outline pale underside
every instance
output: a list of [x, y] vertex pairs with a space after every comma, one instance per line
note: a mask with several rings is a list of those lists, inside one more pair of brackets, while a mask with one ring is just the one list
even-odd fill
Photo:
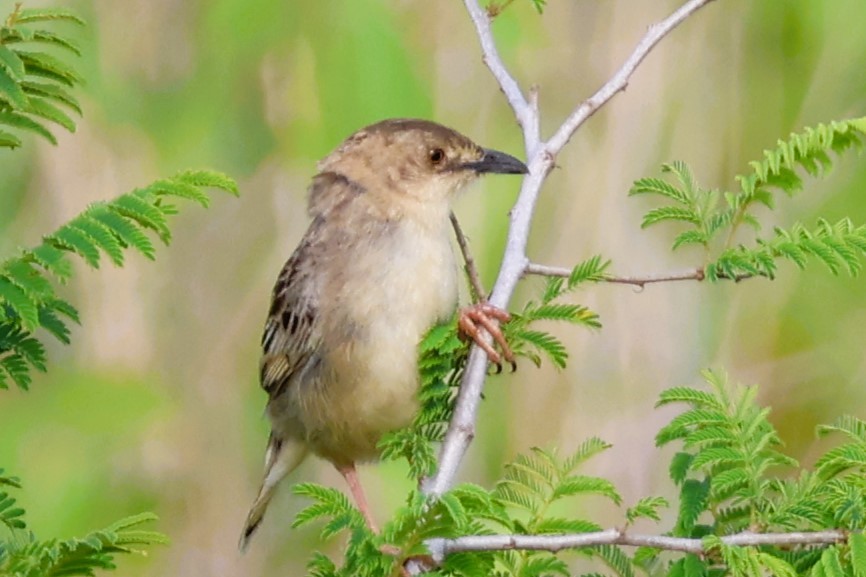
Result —
[[[398, 218], [379, 212], [361, 190], [343, 202], [316, 216], [307, 234], [281, 274], [274, 292], [275, 306], [283, 306], [283, 314], [271, 315], [263, 340], [262, 385], [271, 394], [267, 412], [277, 441], [305, 444], [311, 451], [339, 465], [376, 458], [376, 444], [384, 433], [409, 425], [417, 410], [418, 369], [417, 346], [429, 327], [452, 316], [457, 300], [457, 268], [452, 251], [446, 198], [438, 209], [415, 212], [409, 200]], [[339, 213], [339, 228], [327, 222]], [[352, 185], [337, 181], [328, 183], [330, 187]], [[322, 250], [336, 244], [341, 250]]]

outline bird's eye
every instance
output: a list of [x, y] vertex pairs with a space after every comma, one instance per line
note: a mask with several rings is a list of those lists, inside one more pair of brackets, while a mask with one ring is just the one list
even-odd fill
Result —
[[442, 163], [445, 159], [445, 152], [440, 148], [436, 148], [429, 151], [429, 157], [430, 160], [433, 165], [438, 165]]

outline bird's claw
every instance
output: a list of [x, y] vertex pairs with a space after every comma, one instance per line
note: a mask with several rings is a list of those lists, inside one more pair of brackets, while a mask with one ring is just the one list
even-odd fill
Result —
[[[460, 309], [458, 316], [458, 327], [461, 337], [472, 340], [487, 354], [489, 361], [496, 366], [496, 374], [502, 373], [502, 359], [511, 365], [512, 372], [516, 371], [517, 366], [514, 355], [498, 323], [507, 322], [511, 319], [511, 315], [506, 311], [486, 302], [482, 302]], [[501, 350], [501, 354], [494, 349], [492, 345], [483, 338], [481, 328], [490, 334], [494, 342]]]

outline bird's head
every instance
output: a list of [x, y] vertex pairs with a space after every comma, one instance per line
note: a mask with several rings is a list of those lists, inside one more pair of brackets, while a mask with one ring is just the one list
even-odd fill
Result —
[[417, 202], [424, 204], [447, 205], [460, 190], [479, 176], [486, 173], [521, 174], [528, 172], [524, 163], [505, 153], [483, 148], [456, 131], [430, 121], [410, 119], [390, 119], [363, 128], [348, 138], [334, 151], [319, 163], [320, 173], [336, 173], [371, 193], [402, 204]]

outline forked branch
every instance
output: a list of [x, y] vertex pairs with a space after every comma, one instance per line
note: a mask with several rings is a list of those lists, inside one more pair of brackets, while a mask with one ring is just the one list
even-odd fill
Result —
[[[501, 60], [492, 35], [489, 17], [476, 0], [464, 0], [480, 41], [484, 61], [496, 79], [515, 115], [523, 133], [529, 173], [524, 179], [519, 196], [510, 214], [510, 222], [505, 251], [498, 276], [488, 302], [498, 307], [506, 308], [518, 282], [528, 270], [529, 262], [526, 251], [532, 219], [540, 190], [558, 154], [579, 127], [617, 93], [625, 88], [632, 74], [653, 48], [680, 23], [712, 0], [689, 0], [668, 17], [651, 27], [616, 73], [592, 96], [576, 107], [548, 141], [541, 141], [539, 129], [539, 112], [534, 88], [528, 99]], [[476, 346], [471, 351], [462, 380], [454, 414], [440, 452], [438, 471], [424, 485], [424, 492], [431, 497], [441, 495], [452, 485], [461, 462], [474, 435], [476, 415], [486, 375], [487, 356]]]

